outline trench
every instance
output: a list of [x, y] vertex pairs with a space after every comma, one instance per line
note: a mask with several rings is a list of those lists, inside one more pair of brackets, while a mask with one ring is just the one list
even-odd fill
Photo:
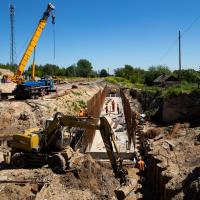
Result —
[[124, 111], [125, 118], [127, 129], [127, 133], [129, 145], [134, 145], [134, 151], [138, 156], [142, 157], [145, 163], [146, 167], [144, 175], [144, 179], [141, 181], [138, 177], [138, 188], [135, 193], [137, 194], [136, 199], [168, 200], [172, 198], [176, 193], [173, 189], [167, 188], [167, 184], [173, 177], [166, 173], [166, 167], [163, 163], [163, 161], [160, 157], [155, 155], [152, 151], [152, 147], [149, 145], [148, 138], [144, 134], [143, 126], [139, 124], [138, 113], [143, 113], [143, 108], [138, 100], [133, 98], [132, 97], [127, 89], [120, 89], [120, 96], [122, 99], [122, 103]]
[[174, 194], [170, 189], [166, 189], [166, 184], [170, 181], [171, 177], [165, 173], [166, 168], [163, 164], [158, 155], [157, 158], [151, 151], [151, 147], [150, 147], [147, 139], [144, 135], [142, 126], [138, 125], [137, 113], [142, 113], [142, 107], [137, 99], [132, 98], [132, 95], [130, 95], [129, 90], [124, 89], [120, 92], [121, 94], [125, 115], [127, 125], [127, 129], [129, 140], [129, 142], [132, 142], [138, 155], [142, 157], [145, 163], [146, 167], [143, 181], [139, 180], [141, 187], [139, 191], [142, 197], [141, 199], [164, 200], [168, 200], [172, 198]]
[[[146, 165], [148, 165], [146, 173], [146, 181], [141, 184], [138, 180], [138, 188], [135, 188], [135, 192], [134, 196], [136, 196], [145, 199], [149, 199], [150, 195], [154, 199], [170, 199], [170, 192], [165, 189], [165, 184], [171, 179], [166, 175], [162, 175], [165, 168], [160, 165], [161, 161], [152, 154], [150, 150], [146, 145], [145, 139], [141, 133], [142, 129], [137, 126], [136, 111], [141, 112], [141, 108], [136, 106], [136, 102], [133, 101], [132, 97], [128, 94], [126, 90], [118, 89], [117, 93], [113, 95], [110, 92], [111, 88], [106, 85], [103, 89], [98, 91], [87, 103], [88, 115], [92, 117], [100, 117], [101, 113], [104, 108], [105, 99], [113, 96], [121, 98], [122, 107], [124, 114], [125, 121], [126, 125], [127, 143], [126, 145], [129, 150], [131, 145], [133, 149], [130, 153], [125, 152], [120, 154], [127, 160], [131, 160], [130, 159], [135, 151], [139, 155], [145, 156], [144, 157]], [[80, 149], [81, 153], [85, 153], [87, 149], [93, 145], [95, 134], [95, 130], [86, 131], [82, 129], [76, 129], [75, 132], [76, 137], [73, 138], [71, 145], [74, 150]], [[37, 184], [32, 184], [30, 190], [34, 192], [34, 194], [26, 199], [33, 199], [38, 198], [44, 192], [39, 192], [45, 190], [45, 187]], [[88, 152], [96, 159], [100, 159], [102, 161], [108, 158], [102, 153], [94, 153]], [[3, 137], [0, 138], [2, 146], [5, 146], [7, 142], [12, 138]], [[141, 152], [141, 146], [145, 147], [143, 152]], [[138, 174], [135, 173], [136, 179], [138, 179]], [[20, 186], [23, 187], [23, 184]]]
[[[166, 186], [173, 177], [166, 172], [166, 166], [163, 162], [162, 158], [159, 157], [159, 152], [157, 156], [152, 152], [152, 148], [149, 144], [147, 138], [144, 136], [142, 127], [138, 125], [137, 113], [142, 113], [142, 108], [139, 102], [130, 95], [129, 90], [124, 89], [120, 89], [115, 95], [121, 98], [122, 103], [122, 107], [126, 124], [127, 144], [127, 151], [132, 145], [133, 151], [129, 153], [125, 152], [124, 155], [132, 155], [136, 152], [144, 158], [145, 163], [147, 167], [145, 171], [145, 178], [142, 182], [138, 179], [138, 175], [139, 174], [135, 173], [135, 177], [138, 182], [137, 188], [135, 188], [134, 195], [135, 199], [152, 199], [167, 200], [171, 199], [176, 195], [177, 191]], [[113, 97], [110, 93], [110, 88], [106, 86], [106, 87], [96, 93], [87, 103], [88, 115], [94, 117], [99, 117], [104, 109], [104, 105], [106, 98]], [[94, 141], [95, 131], [91, 130], [88, 132], [81, 130], [75, 130], [79, 133], [73, 142], [73, 146], [75, 150], [80, 149], [81, 152], [85, 153], [88, 147], [91, 147]], [[41, 188], [37, 184], [33, 187], [37, 189], [34, 190], [35, 194], [29, 199], [33, 198], [33, 199], [41, 193], [40, 191], [45, 189], [42, 184]], [[1, 145], [4, 146], [10, 138], [0, 137]], [[104, 156], [100, 156], [102, 161], [103, 157]], [[127, 158], [130, 160], [130, 157]]]
[[[162, 147], [163, 151], [171, 151], [166, 158], [162, 153], [159, 148], [155, 148], [154, 137], [151, 135], [145, 135], [146, 133], [145, 126], [149, 119], [142, 125], [138, 125], [137, 113], [142, 113], [145, 106], [148, 108], [148, 105], [140, 105], [148, 102], [150, 102], [146, 94], [146, 98], [143, 103], [138, 100], [138, 95], [131, 93], [129, 89], [121, 90], [121, 95], [123, 102], [124, 109], [127, 126], [127, 129], [130, 141], [134, 143], [135, 150], [143, 159], [146, 165], [143, 181], [140, 181], [141, 185], [140, 192], [142, 195], [142, 199], [162, 200], [179, 199], [190, 199], [189, 196], [195, 200], [199, 198], [199, 181], [200, 174], [199, 165], [194, 164], [192, 173], [187, 169], [186, 175], [183, 175], [184, 172], [180, 172], [182, 159], [176, 157], [175, 152], [176, 152], [173, 148], [173, 139], [171, 140], [172, 144], [171, 149], [167, 150], [167, 148]], [[158, 114], [157, 124], [161, 125], [160, 124], [161, 120]], [[174, 162], [170, 156], [171, 156], [174, 155]], [[161, 132], [157, 135], [163, 137]], [[179, 175], [181, 180], [178, 183]], [[198, 160], [198, 156], [196, 154], [197, 158], [192, 158]], [[153, 118], [154, 122], [157, 119]], [[166, 141], [167, 137], [163, 140]], [[160, 103], [156, 104], [156, 106]], [[178, 152], [181, 150], [177, 150]], [[193, 187], [192, 183], [193, 180]]]

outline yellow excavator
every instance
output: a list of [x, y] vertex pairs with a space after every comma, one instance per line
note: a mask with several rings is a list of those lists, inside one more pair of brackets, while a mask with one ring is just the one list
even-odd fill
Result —
[[12, 149], [10, 155], [10, 164], [15, 168], [22, 168], [35, 164], [40, 165], [44, 165], [48, 164], [51, 169], [56, 173], [64, 173], [70, 168], [71, 152], [69, 147], [69, 143], [70, 137], [64, 137], [66, 134], [66, 128], [70, 128], [74, 127], [86, 129], [100, 130], [101, 135], [114, 173], [116, 178], [119, 178], [121, 183], [128, 183], [127, 172], [122, 166], [122, 161], [119, 154], [114, 138], [114, 134], [106, 118], [104, 117], [100, 117], [100, 124], [95, 123], [99, 120], [97, 118], [68, 116], [58, 112], [54, 115], [55, 116], [51, 119], [46, 120], [46, 124], [44, 130], [34, 129], [29, 129], [25, 131], [21, 134], [15, 134], [12, 141], [10, 142], [10, 146]]

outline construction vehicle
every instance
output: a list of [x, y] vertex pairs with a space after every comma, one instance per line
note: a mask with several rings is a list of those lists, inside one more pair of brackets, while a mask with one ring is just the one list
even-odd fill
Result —
[[54, 25], [55, 21], [55, 15], [51, 14], [51, 13], [55, 8], [50, 2], [47, 7], [47, 8], [43, 14], [42, 18], [41, 18], [37, 27], [26, 49], [20, 62], [16, 72], [13, 77], [9, 77], [12, 82], [17, 83], [16, 87], [12, 93], [2, 93], [2, 96], [14, 95], [16, 99], [20, 99], [37, 98], [37, 97], [42, 95], [47, 94], [52, 91], [56, 91], [54, 89], [54, 85], [53, 80], [43, 80], [35, 81], [35, 55], [34, 55], [32, 67], [32, 74], [31, 81], [25, 81], [23, 75], [24, 70], [32, 54], [33, 50], [35, 51], [35, 48], [43, 30], [45, 26], [50, 15], [52, 16], [52, 22]]
[[119, 178], [121, 183], [128, 183], [127, 172], [122, 166], [122, 161], [119, 155], [118, 149], [114, 139], [114, 134], [106, 118], [104, 117], [100, 117], [100, 124], [97, 124], [97, 118], [85, 117], [77, 117], [65, 115], [61, 113], [56, 113], [52, 119], [46, 120], [46, 124], [44, 130], [34, 129], [27, 129], [24, 133], [20, 134], [15, 134], [12, 141], [10, 142], [10, 146], [12, 149], [10, 153], [10, 164], [15, 168], [22, 168], [26, 167], [31, 164], [42, 165], [48, 164], [53, 171], [57, 173], [63, 173], [71, 167], [70, 161], [72, 156], [72, 153], [69, 147], [70, 141], [69, 137], [67, 137], [67, 141], [65, 140], [64, 135], [67, 127], [74, 127], [86, 129], [100, 130], [101, 135], [114, 173], [116, 178]]

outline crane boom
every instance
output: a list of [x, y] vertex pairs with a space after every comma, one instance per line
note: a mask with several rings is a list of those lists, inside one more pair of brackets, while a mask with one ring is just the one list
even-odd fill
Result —
[[[24, 70], [31, 55], [34, 49], [35, 48], [38, 41], [45, 26], [47, 22], [47, 20], [51, 13], [55, 8], [51, 3], [49, 3], [45, 12], [44, 12], [43, 16], [40, 20], [38, 25], [32, 37], [32, 38], [29, 43], [20, 62], [17, 70], [15, 74], [12, 78], [12, 81], [16, 83], [20, 83], [21, 81], [21, 77]], [[52, 23], [54, 23], [53, 20]], [[53, 18], [54, 20], [54, 15]]]

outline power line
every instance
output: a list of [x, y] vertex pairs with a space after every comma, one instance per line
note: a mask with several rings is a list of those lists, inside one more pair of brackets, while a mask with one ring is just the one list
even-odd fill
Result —
[[160, 59], [161, 62], [166, 56], [167, 58], [167, 56], [175, 45], [176, 43], [177, 45], [178, 40], [178, 36], [171, 44], [163, 55]]
[[185, 33], [189, 32], [190, 29], [191, 31], [191, 29], [196, 22], [200, 19], [200, 14], [199, 16], [195, 18], [189, 26], [183, 31], [182, 36], [186, 34]]
[[[171, 44], [165, 53], [164, 53], [160, 60], [161, 62], [164, 58], [168, 57], [167, 56], [175, 45], [176, 45], [179, 39], [177, 36], [176, 38], [172, 44], [172, 46]], [[197, 17], [196, 17], [188, 27], [186, 27], [182, 34], [182, 38], [184, 34], [185, 35], [188, 31], [189, 32], [196, 22], [200, 19], [200, 15]]]

